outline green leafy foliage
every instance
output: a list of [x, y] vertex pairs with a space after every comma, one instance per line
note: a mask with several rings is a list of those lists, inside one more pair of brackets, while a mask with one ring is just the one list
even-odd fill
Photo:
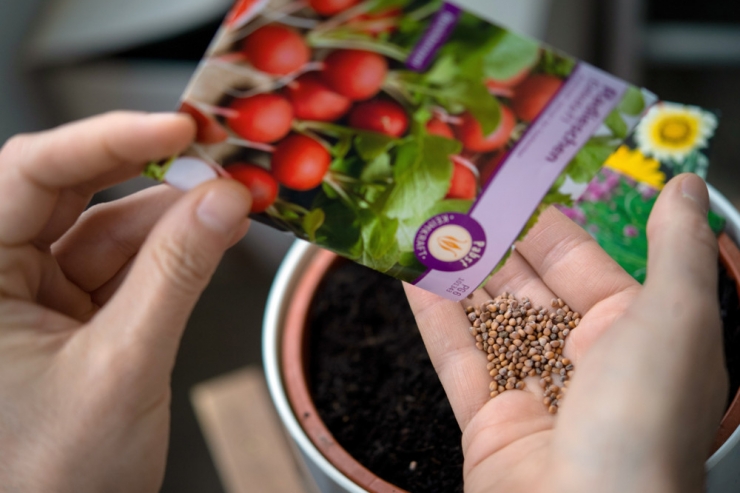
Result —
[[565, 172], [575, 183], [588, 183], [614, 151], [616, 146], [599, 139], [591, 139], [577, 154], [567, 167]]
[[394, 166], [394, 176], [395, 186], [388, 199], [383, 212], [390, 218], [405, 219], [419, 216], [427, 211], [445, 196], [451, 179], [453, 165], [448, 156], [459, 152], [461, 146], [458, 142], [435, 136], [427, 135], [406, 143], [398, 148]]
[[628, 135], [629, 129], [626, 123], [618, 110], [614, 110], [609, 114], [604, 123], [611, 131], [615, 137], [621, 139], [625, 139]]
[[497, 80], [507, 80], [517, 75], [536, 64], [540, 55], [540, 48], [538, 42], [508, 31], [502, 31], [500, 35], [492, 41], [492, 46], [488, 48], [483, 56], [483, 72], [486, 77]]
[[553, 75], [562, 78], [568, 77], [573, 71], [577, 62], [572, 58], [552, 50], [544, 50], [537, 68], [537, 71], [547, 74]]
[[645, 100], [642, 91], [636, 87], [630, 86], [623, 98], [619, 106], [619, 111], [630, 116], [639, 116], [645, 110]]
[[323, 224], [325, 220], [325, 212], [321, 209], [315, 209], [304, 216], [302, 220], [302, 226], [310, 241], [315, 242], [317, 241], [316, 237], [316, 233]]
[[396, 239], [396, 231], [398, 227], [398, 220], [375, 214], [369, 211], [360, 211], [362, 248], [359, 260], [364, 265], [382, 272], [386, 272], [396, 264], [399, 259], [400, 252]]

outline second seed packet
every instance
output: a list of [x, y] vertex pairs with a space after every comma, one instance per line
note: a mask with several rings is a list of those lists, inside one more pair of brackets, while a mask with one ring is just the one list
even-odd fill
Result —
[[213, 176], [238, 179], [253, 192], [253, 217], [362, 264], [456, 301], [465, 297], [482, 284], [508, 256], [515, 241], [522, 238], [548, 204], [570, 205], [575, 198], [569, 191], [589, 182], [654, 102], [656, 97], [593, 67], [473, 15], [452, 2], [405, 0], [240, 0], [229, 13], [183, 97], [181, 110], [190, 113], [199, 124], [197, 143], [183, 155], [166, 163], [151, 164], [146, 174], [185, 189]]

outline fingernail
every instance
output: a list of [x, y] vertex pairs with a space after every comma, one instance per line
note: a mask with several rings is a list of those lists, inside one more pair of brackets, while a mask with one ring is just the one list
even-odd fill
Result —
[[222, 234], [231, 234], [235, 228], [241, 224], [248, 213], [248, 204], [243, 195], [234, 190], [231, 190], [225, 187], [219, 187], [219, 189], [209, 191], [203, 198], [197, 208], [196, 214], [201, 223], [207, 228]]
[[689, 175], [685, 177], [681, 183], [681, 188], [683, 196], [692, 200], [702, 209], [705, 214], [709, 212], [709, 200], [707, 188], [703, 180], [696, 175]]

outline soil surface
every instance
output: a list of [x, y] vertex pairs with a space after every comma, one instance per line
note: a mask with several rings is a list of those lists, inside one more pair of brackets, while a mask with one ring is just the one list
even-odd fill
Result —
[[337, 441], [364, 466], [389, 483], [413, 492], [462, 492], [462, 468], [461, 433], [444, 392], [427, 354], [399, 281], [346, 261], [330, 273], [316, 295], [310, 323], [311, 330], [310, 355], [323, 355], [309, 361], [310, 386], [319, 414]]
[[[309, 355], [323, 355], [309, 360], [310, 387], [319, 414], [337, 441], [363, 465], [388, 482], [411, 492], [463, 492], [461, 434], [447, 399], [426, 352], [400, 282], [356, 264], [344, 262], [330, 272], [315, 297], [310, 322], [311, 337]], [[720, 267], [719, 294], [724, 331], [726, 360], [730, 377], [730, 399], [740, 389], [740, 305], [734, 280]]]

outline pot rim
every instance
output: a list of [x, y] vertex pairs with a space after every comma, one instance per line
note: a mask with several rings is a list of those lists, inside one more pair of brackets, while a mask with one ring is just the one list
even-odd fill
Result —
[[[309, 266], [311, 259], [321, 248], [301, 240], [295, 240], [279, 269], [269, 294], [263, 324], [263, 333], [262, 348], [265, 373], [270, 394], [283, 424], [302, 452], [312, 460], [333, 481], [350, 493], [365, 493], [366, 491], [350, 479], [329, 462], [309, 438], [293, 412], [281, 375], [281, 335], [279, 329], [283, 324], [287, 309], [291, 301], [291, 295], [303, 274]], [[725, 232], [740, 246], [740, 214], [728, 200], [712, 186], [708, 184], [711, 209], [722, 216], [727, 220]], [[740, 441], [740, 426], [734, 430], [730, 436], [706, 461], [705, 468], [710, 470], [723, 460]]]
[[328, 461], [306, 434], [294, 413], [288, 398], [281, 374], [281, 336], [279, 328], [282, 327], [291, 299], [291, 295], [303, 274], [311, 263], [303, 260], [310, 260], [321, 248], [302, 240], [298, 240], [292, 245], [278, 271], [268, 298], [263, 325], [263, 337], [262, 344], [265, 375], [272, 399], [283, 424], [302, 452], [307, 456], [333, 481], [350, 493], [365, 493], [366, 491], [347, 477]]
[[[712, 186], [708, 184], [710, 202], [712, 211], [724, 217], [727, 222], [725, 229], [725, 233], [734, 241], [736, 245], [740, 245], [740, 212], [718, 191]], [[707, 470], [711, 469], [724, 459], [735, 447], [740, 441], [740, 427], [737, 427], [728, 438], [709, 458], [706, 462], [705, 466]], [[735, 280], [740, 284], [740, 279]]]

